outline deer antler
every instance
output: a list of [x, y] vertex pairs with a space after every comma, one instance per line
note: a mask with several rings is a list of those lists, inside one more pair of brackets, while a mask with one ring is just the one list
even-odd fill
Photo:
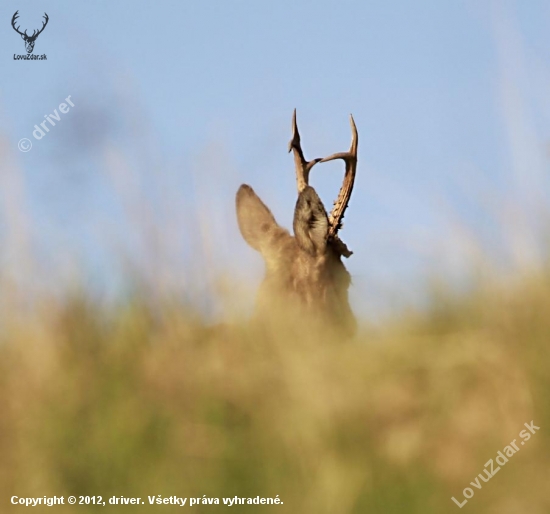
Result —
[[20, 26], [15, 27], [15, 23], [19, 17], [18, 10], [13, 16], [11, 23], [14, 30], [27, 40], [35, 40], [38, 36], [44, 29], [48, 23], [49, 18], [46, 12], [43, 17], [45, 20], [41, 29], [37, 31], [37, 29], [33, 30], [33, 34], [30, 36], [28, 35], [26, 29], [23, 34], [19, 29]]
[[43, 31], [47, 24], [49, 20], [47, 13], [44, 13], [43, 19], [44, 17], [45, 21], [44, 23], [43, 21], [43, 25], [41, 29], [37, 31], [35, 30], [33, 31], [33, 35], [30, 37], [34, 39], [38, 37], [39, 34]]
[[296, 118], [296, 109], [294, 109], [292, 121], [292, 138], [289, 144], [288, 151], [293, 151], [294, 155], [298, 193], [302, 192], [308, 184], [309, 180], [309, 174], [312, 167], [323, 159], [317, 158], [311, 161], [306, 161], [300, 143], [300, 136], [297, 125]]
[[17, 10], [16, 12], [13, 16], [11, 22], [11, 24], [14, 30], [22, 36], [26, 36], [26, 32], [24, 33], [23, 33], [19, 30], [19, 26], [16, 27], [15, 24], [19, 16]]
[[348, 206], [352, 191], [356, 174], [357, 160], [358, 134], [356, 126], [352, 115], [350, 115], [350, 123], [352, 135], [352, 140], [349, 152], [344, 152], [336, 153], [330, 156], [324, 158], [319, 162], [325, 162], [337, 159], [341, 159], [345, 161], [346, 168], [344, 180], [333, 208], [329, 217], [330, 228], [329, 229], [329, 238], [337, 238], [337, 233], [341, 226], [345, 211]]

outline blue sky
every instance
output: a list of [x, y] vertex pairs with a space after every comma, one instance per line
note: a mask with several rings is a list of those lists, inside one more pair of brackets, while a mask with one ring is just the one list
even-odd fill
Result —
[[[236, 282], [248, 277], [257, 282], [263, 273], [261, 259], [240, 239], [233, 210], [234, 193], [242, 181], [252, 185], [273, 211], [279, 222], [290, 228], [295, 195], [292, 157], [286, 153], [292, 110], [296, 106], [305, 156], [320, 157], [349, 147], [349, 113], [353, 113], [361, 136], [357, 182], [342, 237], [355, 253], [347, 263], [356, 283], [352, 296], [356, 309], [374, 312], [384, 296], [384, 306], [414, 297], [424, 278], [434, 273], [461, 276], [482, 253], [502, 263], [531, 263], [539, 257], [542, 218], [547, 215], [550, 86], [550, 3], [542, 1], [362, 1], [352, 2], [298, 1], [259, 2], [247, 1], [70, 1], [5, 0], [0, 7], [0, 126], [3, 202], [0, 234], [14, 263], [21, 261], [18, 253], [32, 250], [39, 269], [70, 268], [77, 261], [95, 281], [115, 282], [121, 268], [144, 268], [168, 284], [189, 285], [208, 292], [220, 285], [212, 278], [218, 271], [228, 271]], [[25, 53], [23, 42], [9, 24], [17, 9], [22, 27], [39, 28], [44, 11], [51, 20], [36, 42], [35, 54], [47, 53], [47, 61], [14, 61], [12, 55]], [[336, 162], [314, 168], [312, 180], [328, 207], [335, 197], [342, 177], [342, 165]], [[70, 94], [75, 105], [42, 140], [32, 140], [32, 130]], [[27, 136], [34, 143], [30, 153], [18, 152], [17, 142]]]

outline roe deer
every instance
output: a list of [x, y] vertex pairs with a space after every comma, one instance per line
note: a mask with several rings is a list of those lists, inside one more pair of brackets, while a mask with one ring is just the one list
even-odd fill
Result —
[[[289, 144], [289, 152], [293, 150], [297, 182], [298, 196], [294, 212], [293, 236], [277, 223], [272, 213], [250, 186], [243, 183], [236, 194], [236, 209], [240, 232], [247, 243], [261, 254], [265, 262], [266, 274], [258, 294], [256, 311], [259, 316], [271, 315], [294, 316], [299, 322], [320, 321], [323, 327], [331, 326], [349, 336], [355, 332], [356, 322], [348, 302], [348, 289], [352, 280], [342, 261], [342, 256], [349, 257], [352, 253], [337, 235], [353, 189], [357, 163], [358, 133], [352, 115], [350, 121], [352, 135], [351, 146], [348, 152], [337, 153], [321, 159], [306, 161], [302, 149], [294, 110], [292, 125], [293, 136]], [[336, 159], [345, 160], [346, 168], [342, 186], [329, 216], [315, 189], [309, 185], [309, 174], [315, 164]]]

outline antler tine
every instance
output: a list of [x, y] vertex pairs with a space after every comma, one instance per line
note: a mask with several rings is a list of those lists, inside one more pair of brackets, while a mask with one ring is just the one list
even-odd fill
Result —
[[329, 237], [333, 238], [337, 238], [337, 233], [342, 225], [342, 220], [350, 199], [355, 179], [357, 163], [358, 133], [352, 114], [350, 116], [350, 123], [352, 135], [352, 139], [349, 152], [344, 152], [336, 153], [330, 156], [324, 158], [319, 162], [325, 162], [338, 159], [341, 159], [345, 161], [346, 168], [344, 180], [333, 208], [329, 217], [330, 228], [329, 229]]
[[11, 24], [15, 31], [21, 35], [25, 35], [23, 33], [19, 31], [19, 26], [16, 27], [15, 24], [19, 16], [18, 11], [16, 11], [12, 18]]
[[[49, 18], [47, 14], [48, 13], [44, 13], [43, 19], [44, 18], [45, 18], [45, 22], [43, 22], [43, 27], [36, 33], [36, 37], [42, 32], [48, 23], [49, 19]], [[35, 37], [35, 34], [33, 34], [33, 37]]]
[[289, 143], [288, 152], [293, 151], [294, 157], [298, 193], [300, 193], [308, 186], [309, 178], [309, 173], [311, 169], [316, 163], [321, 162], [322, 159], [318, 158], [314, 159], [311, 161], [306, 161], [301, 147], [300, 136], [297, 125], [296, 116], [296, 109], [294, 109], [292, 121], [292, 138]]

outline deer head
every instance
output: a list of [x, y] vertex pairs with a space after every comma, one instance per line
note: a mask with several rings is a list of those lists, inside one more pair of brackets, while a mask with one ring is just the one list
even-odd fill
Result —
[[31, 36], [28, 35], [26, 29], [24, 33], [19, 30], [19, 26], [16, 27], [15, 24], [18, 18], [18, 10], [13, 16], [11, 23], [14, 30], [19, 34], [20, 34], [25, 43], [26, 50], [28, 54], [32, 53], [34, 49], [34, 45], [37, 38], [44, 29], [48, 23], [49, 19], [48, 15], [44, 12], [44, 20], [42, 28], [39, 30], [34, 30]]
[[[298, 197], [294, 211], [293, 236], [277, 223], [272, 213], [250, 186], [242, 184], [237, 193], [236, 206], [239, 227], [244, 240], [262, 255], [266, 266], [266, 274], [258, 295], [257, 310], [259, 314], [278, 314], [291, 312], [303, 319], [315, 318], [329, 324], [350, 335], [355, 331], [355, 320], [348, 301], [348, 290], [352, 280], [342, 261], [342, 257], [349, 257], [352, 253], [340, 239], [338, 233], [351, 196], [356, 172], [357, 160], [358, 134], [352, 115], [350, 119], [352, 135], [351, 147], [348, 152], [337, 153], [322, 159], [306, 160], [302, 151], [295, 110], [292, 122], [292, 137], [288, 148], [294, 155]], [[343, 183], [331, 213], [327, 215], [324, 205], [313, 187], [309, 185], [310, 170], [318, 163], [335, 159], [345, 160], [346, 168]]]

